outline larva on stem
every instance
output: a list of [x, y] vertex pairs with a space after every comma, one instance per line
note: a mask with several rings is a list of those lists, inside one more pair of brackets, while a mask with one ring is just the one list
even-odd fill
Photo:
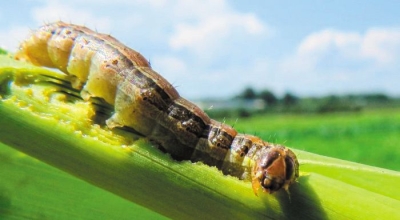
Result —
[[124, 126], [131, 127], [148, 138], [156, 142], [175, 159], [182, 160], [200, 161], [211, 166], [215, 166], [225, 174], [235, 176], [241, 179], [251, 181], [256, 195], [260, 188], [264, 191], [270, 193], [277, 191], [282, 188], [287, 189], [299, 176], [299, 164], [294, 153], [288, 148], [266, 142], [255, 136], [240, 134], [230, 126], [211, 119], [196, 105], [181, 97], [172, 85], [160, 75], [150, 68], [148, 61], [139, 53], [127, 47], [111, 36], [95, 32], [85, 27], [59, 22], [45, 25], [33, 32], [29, 39], [23, 42], [15, 59], [24, 59], [37, 65], [55, 68], [59, 69], [70, 76], [71, 85], [75, 88], [81, 90], [81, 95], [86, 101], [91, 97], [103, 98], [107, 103], [114, 105], [114, 114], [106, 122], [107, 126], [111, 128]]

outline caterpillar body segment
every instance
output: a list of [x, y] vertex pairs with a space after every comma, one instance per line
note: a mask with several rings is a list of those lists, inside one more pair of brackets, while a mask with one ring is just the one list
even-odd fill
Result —
[[72, 87], [81, 90], [81, 97], [87, 101], [91, 97], [102, 98], [108, 103], [114, 106], [114, 114], [105, 122], [109, 128], [126, 126], [134, 129], [159, 145], [174, 158], [181, 160], [199, 161], [211, 166], [215, 166], [225, 174], [235, 176], [244, 180], [251, 181], [256, 195], [260, 188], [265, 192], [272, 193], [282, 188], [286, 189], [299, 177], [299, 165], [295, 154], [289, 149], [283, 146], [271, 144], [251, 135], [238, 134], [236, 130], [226, 124], [210, 119], [198, 106], [183, 98], [179, 94], [169, 82], [151, 68], [149, 62], [139, 53], [127, 47], [111, 36], [95, 32], [85, 27], [59, 22], [45, 25], [32, 33], [30, 37], [22, 43], [19, 51], [16, 55], [16, 59], [24, 59], [36, 65], [57, 68], [69, 76]]

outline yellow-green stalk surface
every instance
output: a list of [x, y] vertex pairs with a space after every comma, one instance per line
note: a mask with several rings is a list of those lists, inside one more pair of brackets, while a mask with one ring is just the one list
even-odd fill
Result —
[[[290, 194], [282, 191], [272, 195], [266, 194], [255, 196], [249, 183], [224, 175], [215, 168], [198, 163], [192, 163], [188, 161], [178, 162], [173, 160], [167, 155], [154, 148], [145, 140], [123, 130], [111, 131], [93, 121], [99, 115], [94, 105], [74, 97], [75, 93], [66, 94], [70, 89], [61, 87], [65, 75], [12, 60], [5, 56], [0, 56], [0, 141], [6, 144], [95, 185], [171, 218], [212, 218], [257, 219], [274, 218], [319, 219], [323, 218], [340, 219], [400, 219], [400, 191], [398, 185], [400, 181], [400, 173], [320, 156], [296, 150], [300, 162], [301, 178], [289, 188]], [[46, 82], [50, 79], [57, 84]]]

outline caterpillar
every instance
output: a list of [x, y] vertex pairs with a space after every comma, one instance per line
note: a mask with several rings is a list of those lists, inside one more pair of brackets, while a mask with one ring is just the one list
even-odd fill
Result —
[[211, 119], [196, 105], [181, 97], [174, 87], [165, 79], [151, 68], [149, 62], [139, 53], [127, 47], [109, 35], [98, 33], [85, 27], [66, 23], [60, 21], [51, 24], [47, 24], [32, 32], [31, 36], [23, 42], [15, 56], [19, 60], [26, 60], [36, 65], [59, 69], [68, 75], [73, 88], [80, 90], [83, 99], [88, 100], [92, 97], [100, 98], [114, 106], [114, 112], [110, 118], [106, 120], [106, 124], [110, 129], [124, 126], [132, 128], [160, 145], [162, 149], [170, 154], [174, 159], [201, 162], [210, 166], [216, 166], [223, 174], [234, 176], [246, 181], [251, 181], [255, 195], [261, 188], [264, 192], [272, 193], [289, 187], [299, 177], [299, 164], [295, 154], [289, 149], [283, 146], [266, 142], [252, 135], [240, 134], [234, 129], [226, 124]]

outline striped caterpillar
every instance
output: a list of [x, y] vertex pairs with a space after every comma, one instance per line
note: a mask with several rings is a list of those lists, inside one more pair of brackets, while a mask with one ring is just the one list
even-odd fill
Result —
[[156, 142], [175, 159], [182, 160], [200, 161], [211, 166], [215, 166], [225, 174], [251, 181], [256, 196], [260, 188], [265, 192], [271, 193], [283, 188], [287, 190], [290, 184], [294, 182], [299, 175], [297, 158], [291, 150], [283, 146], [271, 144], [251, 135], [239, 134], [231, 127], [223, 123], [210, 119], [199, 107], [180, 96], [173, 86], [151, 68], [149, 62], [139, 53], [127, 47], [109, 35], [101, 34], [84, 27], [60, 22], [45, 25], [33, 32], [29, 39], [23, 42], [15, 59], [23, 59], [37, 65], [60, 69], [69, 76], [72, 87], [81, 91], [82, 98], [88, 101], [90, 97], [102, 98], [106, 102], [114, 106], [114, 114], [106, 121], [106, 125], [111, 128], [126, 126], [134, 129], [148, 138]]

